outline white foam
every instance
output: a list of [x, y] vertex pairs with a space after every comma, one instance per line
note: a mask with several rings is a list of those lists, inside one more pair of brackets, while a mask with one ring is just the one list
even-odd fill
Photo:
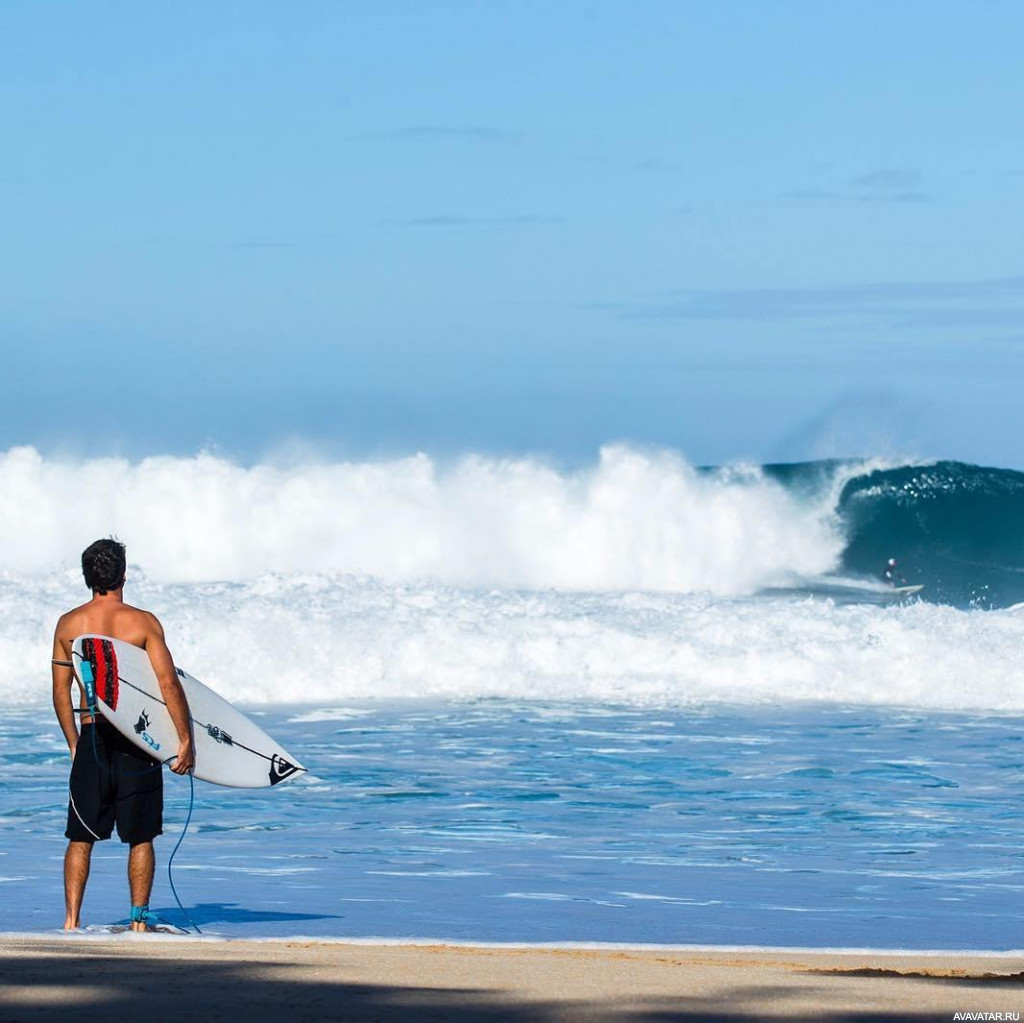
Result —
[[0, 940], [14, 940], [43, 945], [55, 939], [70, 942], [139, 942], [172, 941], [178, 945], [185, 943], [215, 943], [280, 945], [300, 942], [315, 945], [341, 945], [395, 947], [443, 947], [472, 949], [559, 951], [657, 952], [710, 953], [891, 956], [900, 958], [925, 957], [1017, 959], [1024, 955], [1024, 949], [992, 950], [977, 948], [896, 948], [853, 946], [715, 945], [587, 941], [509, 942], [418, 936], [399, 937], [353, 936], [330, 937], [303, 934], [253, 938], [236, 938], [205, 932], [200, 936], [163, 935], [150, 932], [120, 932], [47, 930], [32, 932], [16, 931], [0, 932]]
[[164, 582], [252, 580], [266, 573], [362, 573], [393, 582], [428, 579], [461, 585], [590, 590], [635, 589], [740, 595], [795, 575], [814, 576], [836, 566], [843, 544], [833, 515], [834, 493], [801, 500], [751, 466], [700, 474], [675, 453], [605, 447], [595, 465], [576, 472], [562, 472], [535, 458], [501, 459], [470, 456], [443, 467], [423, 454], [394, 461], [242, 466], [206, 453], [192, 458], [150, 457], [136, 463], [110, 458], [74, 462], [48, 459], [27, 446], [0, 453], [0, 534], [8, 538], [0, 555], [0, 571], [49, 574], [57, 564], [73, 566], [86, 543], [114, 532], [128, 543], [130, 557], [150, 578]]
[[325, 721], [335, 721], [350, 720], [369, 715], [371, 711], [364, 709], [341, 707], [323, 708], [294, 715], [288, 719], [289, 723], [311, 723]]
[[[955, 709], [1024, 710], [1024, 689], [1019, 685], [1020, 615], [1007, 611], [967, 611], [921, 603], [905, 606], [837, 605], [828, 600], [756, 597], [732, 599], [670, 594], [483, 591], [433, 584], [397, 585], [360, 577], [268, 576], [247, 583], [166, 585], [139, 579], [130, 597], [161, 615], [176, 660], [232, 700], [244, 704], [305, 703], [320, 711], [366, 698], [456, 698], [507, 697], [549, 701], [582, 700], [667, 705], [709, 702], [761, 703], [810, 700]], [[53, 624], [58, 613], [80, 598], [80, 581], [70, 572], [61, 576], [0, 578], [0, 702], [38, 703], [48, 698], [47, 672]]]
[[1024, 949], [1007, 950], [922, 948], [895, 948], [854, 946], [714, 945], [585, 941], [512, 942], [486, 941], [440, 937], [331, 937], [296, 935], [288, 937], [230, 939], [232, 943], [269, 944], [300, 941], [314, 944], [400, 947], [441, 946], [452, 948], [508, 950], [626, 952], [666, 951], [688, 953], [787, 954], [845, 956], [925, 957], [1016, 959], [1024, 955]]
[[159, 613], [178, 661], [230, 698], [243, 704], [298, 703], [314, 705], [298, 721], [344, 720], [351, 700], [379, 697], [498, 697], [667, 704], [817, 700], [946, 708], [1024, 709], [1024, 692], [1016, 679], [1020, 616], [1015, 612], [970, 612], [923, 604], [887, 607], [744, 595], [794, 577], [812, 577], [836, 568], [843, 545], [834, 510], [838, 491], [855, 466], [822, 482], [819, 492], [797, 496], [750, 466], [698, 473], [676, 453], [604, 448], [596, 465], [568, 473], [536, 460], [469, 457], [443, 467], [424, 455], [393, 461], [241, 466], [215, 456], [60, 461], [23, 447], [0, 454], [0, 531], [7, 539], [0, 554], [0, 702], [43, 702], [53, 625], [59, 613], [86, 598], [76, 561], [83, 546], [97, 537], [117, 532], [131, 547], [129, 598]]

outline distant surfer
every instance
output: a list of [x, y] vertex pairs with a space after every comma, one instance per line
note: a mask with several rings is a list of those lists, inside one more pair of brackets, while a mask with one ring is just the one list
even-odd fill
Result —
[[893, 588], [897, 588], [906, 585], [906, 580], [897, 572], [897, 563], [895, 558], [889, 558], [882, 577], [884, 582]]
[[148, 906], [155, 869], [154, 838], [162, 833], [163, 782], [161, 766], [122, 736], [108, 721], [91, 717], [84, 692], [80, 698], [81, 731], [77, 728], [72, 701], [73, 670], [70, 666], [73, 639], [84, 634], [99, 634], [122, 640], [147, 651], [165, 703], [178, 735], [179, 745], [169, 769], [184, 776], [195, 766], [187, 701], [177, 677], [159, 620], [151, 613], [123, 602], [126, 565], [125, 546], [114, 539], [99, 539], [82, 553], [83, 576], [93, 595], [88, 602], [62, 615], [56, 626], [53, 649], [53, 702], [59, 724], [68, 743], [72, 761], [66, 838], [70, 839], [63, 863], [66, 907], [65, 931], [78, 928], [94, 842], [109, 838], [115, 825], [121, 842], [129, 845], [128, 876], [132, 909], [132, 930], [148, 930]]

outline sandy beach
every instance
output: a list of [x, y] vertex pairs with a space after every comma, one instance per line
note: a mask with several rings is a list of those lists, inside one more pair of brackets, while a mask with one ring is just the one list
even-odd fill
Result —
[[232, 1020], [255, 1010], [260, 1023], [330, 1019], [396, 1021], [516, 1021], [667, 1020], [720, 1021], [776, 1019], [832, 1021], [953, 1020], [955, 1013], [1003, 1013], [1001, 1018], [1024, 1009], [1024, 956], [869, 953], [813, 953], [786, 951], [633, 950], [323, 943], [309, 941], [217, 942], [143, 937], [112, 940], [51, 937], [10, 937], [0, 940], [0, 1020], [112, 1019], [141, 1014], [165, 1020], [187, 1012], [208, 1020]]

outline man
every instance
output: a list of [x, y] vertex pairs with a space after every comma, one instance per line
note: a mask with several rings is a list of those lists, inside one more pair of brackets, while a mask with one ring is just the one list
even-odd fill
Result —
[[899, 587], [905, 585], [905, 580], [897, 571], [897, 564], [895, 558], [889, 558], [883, 574], [883, 581], [893, 588]]
[[109, 838], [115, 824], [120, 840], [129, 846], [128, 873], [132, 910], [132, 930], [148, 930], [148, 906], [155, 868], [153, 839], [162, 832], [162, 770], [160, 764], [125, 739], [110, 723], [89, 713], [84, 692], [80, 696], [81, 733], [77, 727], [72, 702], [72, 641], [83, 634], [105, 635], [147, 650], [168, 711], [178, 733], [179, 746], [169, 768], [180, 776], [189, 773], [194, 764], [188, 705], [164, 639], [163, 629], [154, 615], [123, 602], [126, 565], [125, 546], [112, 538], [93, 542], [82, 554], [83, 576], [93, 595], [90, 601], [62, 615], [56, 626], [53, 649], [53, 704], [72, 757], [66, 837], [70, 840], [64, 862], [66, 914], [64, 930], [77, 930], [94, 842]]

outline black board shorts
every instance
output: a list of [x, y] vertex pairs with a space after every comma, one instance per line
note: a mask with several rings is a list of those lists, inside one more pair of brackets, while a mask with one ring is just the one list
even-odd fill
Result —
[[124, 737], [109, 723], [101, 720], [98, 725], [83, 724], [71, 770], [69, 788], [68, 822], [65, 837], [73, 841], [93, 842], [110, 838], [115, 823], [120, 841], [129, 844], [146, 843], [162, 833], [163, 787], [162, 766]]

